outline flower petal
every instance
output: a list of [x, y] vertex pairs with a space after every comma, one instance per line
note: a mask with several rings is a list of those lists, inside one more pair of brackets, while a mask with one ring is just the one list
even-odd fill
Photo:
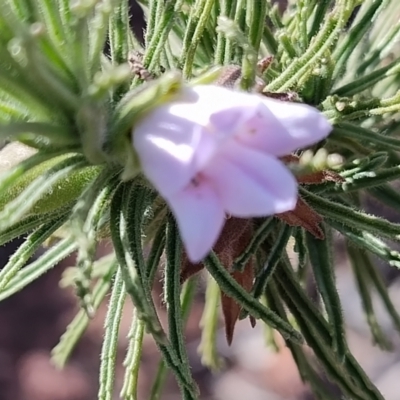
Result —
[[161, 194], [165, 196], [175, 192], [188, 184], [195, 173], [193, 166], [194, 157], [201, 133], [199, 127], [189, 121], [174, 116], [170, 114], [167, 106], [163, 106], [158, 108], [137, 124], [133, 133], [133, 137], [134, 145], [140, 159], [143, 171], [146, 176]]
[[247, 93], [247, 92], [234, 91], [230, 89], [214, 85], [199, 85], [192, 88], [198, 97], [196, 104], [196, 106], [201, 107], [200, 114], [196, 117], [198, 122], [201, 122], [200, 119], [202, 115], [202, 123], [207, 123], [209, 116], [224, 110], [229, 110], [235, 108], [248, 106], [253, 106], [260, 102], [259, 96]]
[[213, 183], [221, 200], [226, 212], [238, 217], [251, 217], [272, 215], [294, 209], [297, 201], [297, 183], [295, 178], [282, 162], [275, 158], [255, 150], [237, 144], [228, 146], [218, 158], [216, 158], [204, 172]]
[[223, 227], [225, 220], [225, 213], [219, 198], [215, 191], [206, 180], [201, 180], [196, 186], [192, 184], [182, 191], [171, 196], [167, 200], [176, 218], [179, 229], [188, 257], [192, 263], [196, 263], [202, 260], [209, 252], [217, 241]]
[[[138, 122], [132, 134], [135, 148], [139, 156], [144, 173], [160, 193], [165, 196], [178, 191], [187, 185], [196, 173], [204, 167], [222, 144], [224, 140], [231, 137], [234, 132], [231, 128], [227, 129], [215, 129], [210, 122], [212, 115], [221, 110], [229, 110], [229, 107], [243, 105], [243, 99], [247, 99], [248, 104], [254, 98], [245, 93], [236, 93], [232, 96], [233, 92], [221, 87], [205, 85], [192, 88], [184, 88], [176, 100], [155, 109]], [[237, 112], [229, 112], [228, 119]]]
[[256, 108], [253, 117], [248, 119], [237, 136], [240, 141], [253, 148], [262, 150], [276, 156], [284, 156], [298, 149], [306, 147], [323, 139], [330, 133], [332, 127], [322, 113], [310, 106], [304, 104], [285, 102], [257, 95], [263, 105]]

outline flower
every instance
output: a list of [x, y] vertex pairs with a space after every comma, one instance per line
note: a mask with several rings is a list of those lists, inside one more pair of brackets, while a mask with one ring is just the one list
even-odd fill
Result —
[[175, 216], [188, 257], [193, 262], [198, 262], [206, 256], [217, 240], [222, 229], [227, 214], [242, 218], [267, 216], [285, 212], [295, 208], [297, 200], [297, 183], [295, 177], [279, 158], [299, 148], [305, 147], [326, 137], [331, 130], [331, 126], [322, 114], [312, 107], [302, 104], [284, 102], [267, 98], [261, 95], [235, 91], [210, 84], [184, 88], [174, 101], [160, 106], [148, 113], [133, 129], [133, 143], [139, 157], [143, 173], [165, 199]]

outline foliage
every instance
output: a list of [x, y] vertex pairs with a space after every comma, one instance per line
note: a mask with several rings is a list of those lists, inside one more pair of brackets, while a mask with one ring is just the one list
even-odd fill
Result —
[[[77, 265], [63, 281], [75, 285], [82, 307], [53, 352], [55, 364], [64, 365], [95, 312], [111, 288], [101, 360], [99, 400], [113, 399], [116, 345], [123, 304], [127, 296], [135, 306], [125, 364], [126, 373], [121, 398], [135, 399], [139, 365], [144, 333], [152, 335], [163, 357], [152, 393], [153, 400], [161, 393], [166, 367], [175, 374], [184, 399], [196, 399], [199, 391], [192, 377], [184, 342], [184, 327], [195, 287], [191, 277], [181, 288], [181, 271], [188, 271], [178, 233], [165, 204], [139, 173], [137, 159], [130, 142], [130, 130], [145, 111], [168, 99], [186, 80], [209, 79], [211, 66], [241, 65], [240, 88], [247, 90], [254, 86], [257, 75], [265, 80], [267, 95], [290, 93], [323, 111], [335, 127], [331, 136], [296, 161], [298, 167], [315, 177], [310, 181], [300, 179], [303, 208], [296, 216], [251, 220], [251, 238], [243, 249], [222, 245], [203, 262], [210, 276], [202, 324], [203, 337], [201, 348], [203, 362], [214, 369], [218, 364], [218, 351], [214, 345], [219, 291], [231, 299], [224, 311], [229, 318], [232, 304], [240, 305], [242, 318], [248, 315], [282, 334], [299, 368], [302, 379], [308, 381], [319, 399], [329, 399], [313, 362], [305, 354], [303, 343], [311, 347], [320, 366], [348, 399], [378, 400], [383, 398], [348, 350], [340, 301], [337, 293], [332, 255], [335, 231], [344, 236], [364, 310], [375, 342], [385, 349], [389, 344], [375, 318], [370, 294], [375, 290], [382, 299], [396, 329], [400, 331], [400, 317], [390, 301], [385, 285], [370, 256], [377, 256], [396, 268], [400, 265], [400, 256], [382, 239], [400, 240], [400, 225], [366, 212], [361, 201], [368, 194], [395, 212], [400, 212], [400, 195], [390, 183], [400, 177], [399, 92], [400, 66], [397, 47], [400, 8], [397, 0], [291, 0], [283, 13], [271, 0], [140, 0], [147, 24], [143, 42], [129, 28], [129, 9], [127, 0], [4, 0], [0, 9], [0, 140], [16, 141], [37, 149], [36, 153], [3, 172], [0, 178], [0, 245], [26, 234], [25, 241], [0, 272], [0, 300], [11, 296], [54, 267], [61, 260], [77, 250]], [[151, 292], [158, 269], [163, 268], [164, 292], [168, 318], [167, 331], [161, 326]], [[99, 260], [94, 259], [98, 242], [108, 236], [112, 241], [115, 252]], [[312, 273], [322, 305], [313, 305], [305, 289], [305, 278]], [[250, 261], [255, 267], [254, 283], [250, 291], [237, 276]], [[34, 261], [28, 261], [38, 248], [51, 240], [52, 245]], [[343, 161], [330, 175], [331, 154], [339, 154]], [[298, 257], [297, 263], [289, 261], [288, 251], [291, 242]], [[270, 57], [268, 67], [259, 71], [257, 64], [262, 57]], [[128, 65], [134, 51], [144, 56]], [[0, 155], [7, 159], [7, 146]], [[156, 78], [143, 83], [143, 78]]]

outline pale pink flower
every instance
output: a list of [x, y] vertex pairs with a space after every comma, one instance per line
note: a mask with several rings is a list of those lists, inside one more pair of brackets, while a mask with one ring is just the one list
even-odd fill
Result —
[[308, 146], [326, 137], [331, 130], [331, 126], [322, 114], [310, 106], [274, 100], [261, 95], [235, 91], [212, 85], [186, 87], [175, 101], [160, 106], [149, 113], [135, 126], [133, 134], [134, 146], [138, 154], [144, 174], [169, 204], [175, 216], [188, 257], [193, 262], [200, 262], [213, 247], [222, 229], [227, 214], [242, 218], [273, 215], [294, 209], [297, 201], [297, 182], [291, 171], [277, 158], [289, 154], [296, 149]]

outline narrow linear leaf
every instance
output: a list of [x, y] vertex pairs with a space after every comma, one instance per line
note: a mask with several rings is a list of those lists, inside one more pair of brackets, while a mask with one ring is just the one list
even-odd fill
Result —
[[371, 284], [375, 287], [377, 292], [381, 298], [384, 305], [388, 313], [391, 317], [396, 330], [400, 333], [400, 316], [396, 308], [391, 300], [388, 292], [387, 287], [380, 273], [378, 272], [376, 267], [371, 261], [367, 254], [359, 253], [362, 258], [362, 263], [364, 270], [370, 277]]
[[129, 341], [127, 354], [123, 364], [125, 368], [125, 373], [123, 386], [120, 393], [120, 398], [128, 400], [135, 400], [138, 398], [137, 394], [140, 365], [143, 343], [145, 327], [145, 323], [137, 318], [136, 312], [134, 312], [128, 336]]
[[[176, 350], [180, 363], [180, 368], [183, 374], [187, 375], [187, 380], [190, 382], [192, 378], [191, 376], [189, 362], [184, 339], [183, 324], [183, 318], [180, 300], [180, 270], [182, 263], [182, 247], [175, 221], [171, 217], [167, 225], [166, 238], [166, 260], [164, 284], [165, 300], [167, 307], [168, 326], [169, 336], [172, 347]], [[195, 399], [198, 395], [198, 388], [193, 380], [190, 388], [182, 388], [183, 393], [186, 389]]]
[[274, 313], [269, 309], [261, 304], [259, 301], [249, 294], [237, 283], [220, 263], [218, 259], [214, 253], [210, 253], [212, 254], [206, 258], [205, 263], [206, 268], [216, 281], [224, 292], [240, 304], [255, 318], [261, 319], [266, 323], [280, 332], [284, 337], [297, 343], [302, 343], [302, 337], [297, 331], [288, 324], [282, 320]]
[[[54, 189], [53, 186], [62, 179], [70, 177], [72, 173], [81, 169], [87, 166], [87, 162], [83, 160], [81, 156], [73, 156], [67, 158], [43, 173], [38, 177], [24, 190], [19, 195], [16, 199], [8, 203], [0, 213], [0, 229], [2, 230], [14, 224], [28, 213], [35, 204], [39, 200]], [[59, 205], [62, 206], [63, 202]]]
[[44, 224], [46, 224], [60, 217], [65, 216], [69, 214], [69, 210], [63, 208], [54, 213], [48, 213], [36, 215], [32, 215], [22, 219], [20, 221], [6, 229], [0, 232], [0, 246], [4, 244], [9, 242], [14, 239], [25, 235], [39, 228]]
[[251, 240], [245, 250], [234, 262], [232, 269], [235, 270], [243, 270], [243, 269], [252, 256], [256, 253], [258, 249], [261, 245], [266, 239], [276, 225], [276, 220], [273, 218], [269, 218], [263, 222], [253, 235]]
[[[286, 340], [284, 344], [288, 347], [297, 366], [302, 380], [309, 383], [315, 395], [317, 396], [318, 400], [337, 400], [336, 396], [332, 395], [329, 390], [315, 371], [307, 357], [304, 353], [303, 347]], [[268, 284], [267, 290], [265, 292], [268, 303], [272, 310], [278, 314], [283, 319], [288, 322], [288, 318], [275, 281], [272, 279]]]
[[219, 370], [222, 365], [222, 359], [219, 357], [216, 346], [217, 333], [219, 316], [220, 292], [218, 285], [212, 277], [208, 277], [207, 290], [206, 290], [204, 310], [200, 322], [201, 332], [201, 340], [198, 348], [198, 352], [201, 356], [202, 364], [210, 368], [215, 371]]
[[267, 259], [264, 265], [258, 272], [255, 278], [253, 289], [254, 297], [259, 298], [262, 294], [270, 278], [273, 274], [275, 270], [276, 266], [280, 259], [283, 251], [285, 251], [288, 241], [291, 236], [293, 230], [289, 225], [282, 224], [278, 233], [274, 241], [274, 243], [268, 251]]
[[60, 218], [58, 218], [44, 225], [27, 237], [23, 243], [11, 257], [8, 262], [0, 271], [0, 293], [7, 286], [10, 281], [33, 255], [38, 249], [58, 228], [64, 224], [67, 219], [66, 214]]
[[309, 203], [322, 215], [328, 219], [331, 219], [346, 226], [357, 229], [363, 229], [391, 239], [400, 239], [400, 224], [392, 223], [382, 218], [370, 215], [346, 206], [337, 202], [329, 200], [313, 194], [301, 188], [300, 189]]
[[[52, 357], [51, 359], [57, 368], [63, 368], [80, 338], [81, 338], [88, 326], [91, 320], [89, 316], [85, 310], [81, 309], [68, 326], [65, 333], [61, 337], [60, 342], [52, 349]], [[104, 299], [110, 288], [112, 278], [115, 274], [116, 266], [116, 260], [112, 260], [108, 267], [108, 270], [105, 274], [96, 284], [93, 289], [93, 309], [95, 313]]]
[[376, 199], [385, 205], [392, 208], [398, 212], [400, 212], [400, 194], [397, 190], [392, 187], [388, 185], [380, 185], [382, 186], [371, 188], [367, 191]]
[[331, 329], [327, 323], [303, 290], [289, 265], [288, 260], [284, 259], [280, 266], [276, 271], [277, 279], [280, 288], [279, 293], [284, 297], [285, 301], [296, 320], [308, 343], [312, 348], [330, 376], [351, 398], [366, 400], [384, 400], [382, 396], [366, 375], [357, 362], [347, 350], [345, 359], [337, 359], [335, 353], [331, 351], [332, 339]]
[[383, 349], [387, 350], [391, 350], [393, 346], [384, 334], [377, 320], [371, 295], [370, 287], [371, 287], [370, 277], [365, 272], [364, 261], [360, 255], [360, 251], [351, 246], [347, 240], [346, 246], [351, 265], [355, 276], [358, 289], [361, 298], [363, 310], [373, 338], [375, 342]]
[[366, 250], [379, 257], [383, 260], [389, 263], [390, 265], [400, 269], [400, 252], [393, 250], [384, 242], [380, 239], [374, 235], [366, 231], [354, 230], [345, 229], [344, 227], [338, 224], [331, 220], [331, 226], [335, 229], [341, 233], [346, 237], [354, 244], [361, 249]]
[[395, 138], [390, 136], [386, 136], [373, 131], [351, 123], [345, 122], [340, 122], [339, 124], [335, 125], [334, 130], [331, 134], [333, 139], [337, 138], [339, 139], [343, 137], [353, 139], [362, 143], [371, 143], [384, 150], [400, 151], [400, 139]]
[[114, 248], [124, 282], [126, 290], [130, 296], [138, 312], [138, 316], [146, 322], [146, 327], [158, 343], [167, 344], [167, 339], [156, 314], [154, 309], [148, 304], [141, 280], [138, 274], [136, 265], [132, 259], [128, 248], [127, 247], [125, 230], [126, 228], [121, 210], [123, 195], [126, 188], [121, 184], [115, 193], [111, 202], [110, 217], [110, 230]]
[[118, 269], [116, 274], [106, 317], [105, 322], [105, 333], [101, 353], [99, 385], [98, 398], [100, 400], [112, 400], [113, 396], [118, 342], [118, 334], [124, 305], [126, 297], [126, 293], [122, 276], [121, 269]]
[[144, 260], [142, 240], [143, 240], [142, 224], [146, 210], [150, 205], [154, 199], [154, 193], [150, 192], [147, 188], [140, 185], [132, 184], [125, 192], [124, 208], [122, 210], [126, 225], [126, 236], [129, 249], [135, 263], [138, 273], [143, 285], [144, 285], [144, 276], [146, 265]]
[[41, 256], [36, 260], [26, 266], [21, 270], [10, 280], [8, 284], [0, 293], [0, 301], [5, 299], [19, 291], [38, 278], [76, 250], [77, 246], [70, 237], [62, 240], [58, 243], [49, 249]]
[[345, 324], [342, 313], [342, 309], [340, 299], [336, 287], [336, 281], [332, 256], [331, 249], [333, 245], [330, 235], [326, 235], [328, 229], [324, 227], [326, 239], [322, 240], [317, 239], [307, 232], [306, 237], [309, 257], [318, 289], [321, 295], [327, 311], [329, 322], [331, 327], [334, 344], [334, 350], [337, 352], [339, 359], [344, 359], [347, 348], [345, 333]]

